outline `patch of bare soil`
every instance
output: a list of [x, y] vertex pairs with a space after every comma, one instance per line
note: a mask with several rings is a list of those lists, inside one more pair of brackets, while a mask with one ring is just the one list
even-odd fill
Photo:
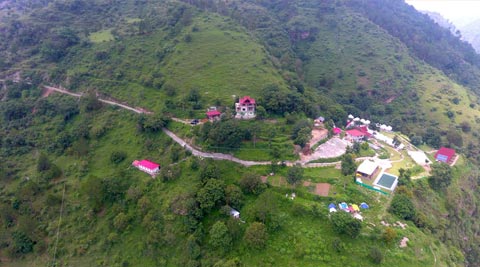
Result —
[[43, 98], [47, 97], [51, 94], [55, 92], [54, 90], [49, 88], [43, 87], [42, 93], [41, 96]]
[[311, 132], [312, 137], [310, 141], [305, 145], [304, 149], [298, 152], [298, 155], [299, 153], [301, 158], [303, 157], [301, 156], [306, 156], [310, 155], [312, 151], [311, 150], [310, 148], [320, 141], [328, 137], [328, 130], [319, 128], [313, 128]]
[[315, 190], [315, 194], [326, 197], [328, 196], [331, 185], [327, 183], [317, 183], [316, 186]]
[[385, 104], [389, 104], [390, 103], [397, 98], [395, 97], [397, 96], [393, 96], [389, 98], [384, 101]]

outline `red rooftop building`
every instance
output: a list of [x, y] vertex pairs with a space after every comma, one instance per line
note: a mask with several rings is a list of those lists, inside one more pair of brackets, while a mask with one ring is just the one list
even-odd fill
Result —
[[220, 119], [221, 113], [219, 111], [215, 110], [211, 110], [206, 113], [207, 117], [210, 121], [212, 121]]
[[359, 142], [360, 142], [366, 139], [364, 138], [369, 138], [371, 135], [368, 131], [366, 127], [359, 127], [357, 128], [345, 131], [347, 139], [350, 139], [350, 141]]
[[140, 161], [137, 160], [133, 161], [132, 165], [140, 170], [149, 174], [153, 176], [157, 174], [159, 172], [160, 166], [160, 165], [154, 162], [147, 160], [142, 160]]
[[443, 162], [448, 164], [452, 164], [455, 158], [456, 152], [454, 149], [443, 147], [442, 147], [436, 152], [435, 157], [435, 159], [440, 162]]
[[342, 130], [340, 128], [336, 127], [332, 129], [333, 134], [336, 135], [343, 133], [342, 132]]
[[236, 114], [235, 118], [244, 119], [248, 119], [255, 118], [256, 114], [255, 113], [256, 103], [255, 99], [254, 99], [249, 96], [245, 96], [241, 98], [240, 98], [238, 103], [235, 103]]

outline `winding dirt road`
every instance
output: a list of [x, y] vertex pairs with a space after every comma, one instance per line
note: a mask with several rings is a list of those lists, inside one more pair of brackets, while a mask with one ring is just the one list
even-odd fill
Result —
[[[229, 154], [219, 153], [205, 152], [198, 149], [194, 147], [189, 144], [183, 139], [179, 137], [169, 130], [165, 128], [162, 128], [162, 131], [169, 136], [173, 140], [185, 149], [192, 152], [193, 155], [198, 157], [205, 158], [211, 158], [215, 160], [226, 160], [238, 163], [245, 166], [264, 165], [269, 165], [273, 163], [270, 161], [253, 161], [243, 160], [235, 157]], [[340, 161], [336, 162], [324, 163], [306, 163], [309, 161], [303, 160], [298, 160], [294, 162], [285, 161], [286, 166], [292, 166], [298, 164], [302, 167], [307, 168], [323, 167], [332, 166], [336, 166], [341, 163]], [[113, 100], [109, 100], [98, 98], [98, 100], [109, 105], [117, 106], [124, 109], [140, 114], [150, 114], [152, 113], [142, 108], [136, 108], [117, 102]], [[84, 95], [82, 93], [78, 93], [72, 92], [64, 88], [60, 88], [51, 86], [43, 86], [48, 92], [43, 95], [48, 96], [52, 92], [56, 92], [68, 95], [75, 97], [81, 97]]]
[[[185, 149], [191, 151], [194, 156], [205, 158], [211, 158], [217, 160], [226, 160], [234, 162], [241, 164], [245, 166], [262, 165], [268, 165], [272, 163], [269, 161], [252, 161], [242, 160], [228, 154], [218, 153], [204, 152], [197, 149], [193, 147], [184, 140], [179, 137], [169, 130], [165, 128], [161, 130], [177, 143]], [[130, 111], [140, 114], [146, 114], [150, 113], [144, 109], [131, 107], [127, 105], [119, 103], [115, 101], [103, 99], [99, 98], [98, 100], [102, 102], [110, 105], [117, 106]], [[64, 94], [76, 97], [80, 97], [84, 94], [80, 93], [75, 93], [67, 90], [63, 88], [59, 88], [51, 86], [44, 86], [45, 90], [53, 91]]]

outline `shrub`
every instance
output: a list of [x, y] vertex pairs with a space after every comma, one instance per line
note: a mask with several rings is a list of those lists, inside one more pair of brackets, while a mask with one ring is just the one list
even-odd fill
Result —
[[397, 233], [393, 228], [389, 227], [387, 227], [383, 233], [382, 236], [383, 239], [387, 244], [391, 244], [397, 237]]
[[389, 208], [389, 212], [396, 215], [401, 218], [407, 220], [412, 220], [415, 218], [416, 212], [415, 208], [412, 202], [406, 195], [402, 194], [396, 194], [393, 198], [391, 204]]
[[380, 249], [376, 247], [373, 247], [370, 251], [369, 256], [372, 262], [376, 264], [380, 264], [383, 260], [383, 255]]
[[12, 246], [12, 252], [15, 254], [25, 254], [31, 252], [32, 252], [34, 245], [35, 244], [33, 240], [24, 233], [20, 231], [14, 231], [12, 234], [13, 243]]
[[115, 217], [113, 221], [113, 225], [115, 228], [117, 230], [121, 232], [121, 231], [125, 230], [125, 229], [128, 225], [128, 219], [127, 215], [126, 215], [122, 212]]
[[38, 159], [37, 164], [37, 170], [38, 172], [42, 172], [50, 169], [51, 165], [51, 164], [47, 156], [43, 153], [41, 153]]
[[331, 219], [335, 232], [348, 235], [353, 238], [356, 238], [359, 234], [362, 227], [360, 221], [352, 217], [349, 213], [343, 212], [339, 212], [331, 214]]
[[240, 186], [245, 193], [250, 194], [260, 194], [265, 189], [265, 185], [263, 184], [261, 179], [258, 175], [251, 173], [243, 176], [240, 181]]
[[115, 151], [111, 153], [110, 157], [110, 161], [114, 164], [118, 164], [122, 162], [127, 156], [126, 152], [122, 151]]

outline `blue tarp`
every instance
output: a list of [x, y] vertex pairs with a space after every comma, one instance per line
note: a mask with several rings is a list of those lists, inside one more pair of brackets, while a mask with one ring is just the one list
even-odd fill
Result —
[[360, 206], [360, 208], [367, 209], [370, 207], [365, 203], [361, 203]]
[[336, 205], [334, 203], [330, 203], [328, 207], [329, 209], [332, 208], [336, 208]]

